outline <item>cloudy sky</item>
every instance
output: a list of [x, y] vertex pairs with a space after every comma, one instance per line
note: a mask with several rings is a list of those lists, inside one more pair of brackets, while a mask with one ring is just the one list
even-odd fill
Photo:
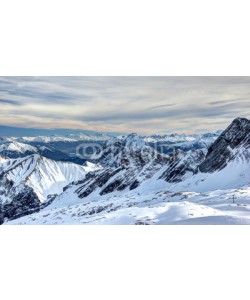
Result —
[[0, 77], [0, 125], [34, 128], [59, 128], [125, 132], [137, 132], [141, 134], [177, 132], [196, 133], [223, 129], [237, 116], [250, 118], [250, 77]]

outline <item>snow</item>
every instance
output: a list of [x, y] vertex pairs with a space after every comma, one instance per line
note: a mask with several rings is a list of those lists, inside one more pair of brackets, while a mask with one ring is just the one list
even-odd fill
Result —
[[7, 161], [7, 157], [6, 159], [5, 157], [0, 155], [0, 164], [6, 162]]
[[[62, 193], [48, 206], [42, 211], [8, 223], [9, 224], [158, 224], [158, 225], [169, 224], [250, 224], [250, 175], [249, 171], [250, 163], [244, 156], [239, 155], [227, 165], [224, 169], [211, 173], [202, 173], [185, 175], [184, 180], [178, 183], [169, 183], [159, 177], [168, 167], [167, 165], [160, 167], [153, 176], [147, 180], [144, 180], [140, 186], [135, 190], [131, 191], [129, 189], [119, 192], [114, 192], [100, 197], [98, 188], [85, 199], [80, 199], [77, 195], [76, 191], [82, 184], [70, 185], [66, 191]], [[92, 164], [87, 163], [86, 168], [96, 168]], [[241, 154], [242, 150], [237, 153]]]
[[[213, 144], [219, 147], [212, 156], [213, 147], [209, 151], [209, 159], [205, 158], [206, 150], [182, 152], [168, 159], [159, 156], [156, 161], [153, 149], [145, 145], [145, 139], [135, 134], [110, 140], [106, 144], [106, 165], [109, 169], [100, 170], [101, 166], [87, 162], [84, 166], [80, 166], [52, 161], [36, 155], [11, 161], [0, 158], [0, 169], [6, 174], [7, 178], [14, 181], [17, 186], [23, 182], [33, 188], [43, 203], [49, 194], [58, 194], [52, 203], [48, 203], [47, 207], [38, 212], [7, 223], [8, 224], [117, 224], [158, 225], [173, 224], [177, 225], [194, 224], [222, 224], [245, 225], [250, 224], [250, 180], [249, 121], [244, 119], [236, 119], [223, 134], [235, 142], [227, 145], [221, 137]], [[164, 137], [178, 140], [182, 139], [187, 143], [192, 143], [198, 136], [173, 135]], [[202, 173], [198, 168], [205, 159], [213, 167]], [[218, 166], [221, 157], [220, 150], [228, 147], [224, 158], [225, 164]], [[216, 139], [216, 134], [201, 135], [201, 139]], [[134, 189], [130, 190], [130, 182], [135, 180], [141, 184]], [[244, 129], [240, 128], [239, 135], [235, 140], [235, 131], [239, 129], [239, 121], [241, 126], [249, 126]], [[113, 146], [118, 147], [116, 156], [109, 155]], [[116, 182], [123, 183], [124, 189], [116, 189]], [[112, 189], [100, 194], [109, 184], [113, 184]], [[86, 180], [82, 180], [88, 172], [94, 172]], [[80, 194], [88, 187], [91, 193]], [[152, 136], [151, 139], [159, 140], [160, 136]], [[106, 176], [106, 172], [114, 176]], [[142, 159], [141, 153], [146, 155]], [[62, 190], [67, 184], [67, 189]], [[139, 162], [143, 160], [143, 165]]]
[[[166, 190], [162, 190], [156, 193], [150, 193], [146, 195], [139, 195], [135, 193], [121, 197], [113, 196], [100, 201], [78, 202], [77, 204], [55, 208], [48, 207], [40, 212], [6, 223], [9, 224], [96, 224], [100, 225], [121, 224], [125, 225], [136, 224], [153, 224], [157, 225], [176, 224], [235, 224], [250, 224], [250, 187], [243, 187], [245, 188], [234, 190], [218, 190], [204, 194], [204, 193], [185, 192], [181, 193], [173, 193]], [[233, 204], [233, 194], [235, 199]]]
[[[56, 142], [67, 142], [90, 141], [107, 141], [114, 138], [109, 134], [96, 133], [90, 134], [81, 133], [77, 134], [61, 135], [39, 136], [13, 137], [9, 137], [4, 140], [10, 141], [23, 142], [21, 143], [32, 142], [41, 142], [45, 143]], [[176, 143], [180, 143], [190, 145], [197, 141], [206, 143], [210, 144], [215, 141], [216, 138], [220, 135], [222, 131], [219, 131], [215, 133], [200, 134], [202, 135], [194, 134], [193, 135], [181, 134], [161, 135], [143, 136], [142, 138], [145, 142], [150, 143], [165, 142]], [[124, 139], [126, 136], [117, 136], [116, 138], [120, 139]]]
[[59, 135], [42, 136], [30, 137], [29, 136], [23, 137], [11, 137], [7, 138], [7, 140], [11, 141], [24, 142], [22, 143], [31, 142], [40, 142], [44, 143], [59, 142], [67, 142], [88, 141], [105, 141], [111, 138], [110, 137], [109, 135], [101, 134], [85, 134], [81, 133], [79, 134]]
[[207, 144], [212, 144], [221, 133], [219, 130], [218, 132], [214, 133], [209, 133], [200, 135], [196, 134], [191, 135], [181, 134], [161, 135], [155, 135], [144, 137], [145, 142], [153, 143], [162, 142], [167, 142], [177, 144], [182, 144], [191, 145], [195, 142], [203, 142]]
[[1, 161], [0, 170], [4, 171], [6, 178], [14, 182], [14, 187], [18, 187], [20, 184], [24, 183], [32, 188], [38, 196], [41, 202], [46, 201], [48, 195], [56, 194], [60, 194], [63, 190], [63, 188], [72, 182], [77, 181], [83, 179], [88, 172], [96, 170], [100, 168], [100, 167], [90, 163], [88, 163], [86, 167], [73, 164], [72, 163], [58, 162], [45, 158], [39, 155], [35, 154], [24, 158], [14, 159], [8, 159]]
[[225, 189], [236, 188], [241, 186], [250, 184], [250, 171], [249, 173], [250, 166], [250, 162], [245, 161], [241, 161], [237, 160], [232, 161], [228, 163], [227, 167], [219, 171], [212, 173], [199, 173], [189, 178], [181, 184], [173, 186], [172, 189], [203, 192], [218, 189]]
[[31, 152], [37, 153], [37, 148], [29, 145], [17, 142], [6, 142], [8, 143], [1, 144], [0, 147], [0, 153], [4, 151], [12, 151], [20, 153]]

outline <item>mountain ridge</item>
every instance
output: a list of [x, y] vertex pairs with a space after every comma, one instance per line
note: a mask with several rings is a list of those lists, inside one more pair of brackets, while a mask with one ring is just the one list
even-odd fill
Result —
[[[241, 189], [245, 192], [250, 185], [250, 176], [249, 172], [250, 162], [250, 120], [243, 118], [236, 118], [219, 136], [209, 134], [207, 138], [214, 140], [210, 146], [198, 149], [193, 148], [186, 151], [177, 148], [172, 154], [168, 155], [158, 152], [156, 148], [149, 146], [143, 137], [134, 133], [127, 136], [121, 136], [107, 140], [100, 152], [97, 160], [103, 166], [86, 164], [86, 171], [84, 175], [69, 181], [53, 196], [46, 194], [47, 204], [42, 210], [46, 211], [46, 215], [55, 217], [58, 213], [62, 219], [64, 213], [70, 212], [72, 207], [72, 216], [77, 215], [78, 221], [82, 215], [84, 222], [88, 222], [88, 217], [96, 220], [104, 218], [108, 220], [111, 215], [114, 221], [120, 214], [125, 218], [122, 211], [130, 211], [134, 215], [138, 213], [137, 223], [150, 223], [151, 208], [154, 207], [154, 212], [158, 214], [160, 210], [170, 209], [170, 215], [166, 215], [172, 223], [179, 220], [171, 216], [171, 211], [180, 213], [186, 218], [194, 213], [188, 213], [180, 207], [187, 205], [195, 209], [193, 205], [183, 200], [200, 195], [198, 201], [205, 201], [206, 197], [213, 197], [216, 204], [216, 195], [221, 189], [230, 200], [230, 189]], [[34, 185], [24, 185], [22, 179], [29, 181], [32, 176], [29, 172], [34, 166], [36, 170], [40, 168], [39, 155], [34, 154], [29, 157], [29, 165], [24, 157], [22, 162], [26, 167], [26, 173], [14, 163], [13, 169], [9, 170], [11, 162], [7, 169], [8, 159], [0, 156], [0, 181], [12, 195], [15, 200], [9, 203], [5, 201], [1, 205], [12, 205], [11, 208], [0, 208], [0, 217], [12, 219], [24, 213], [29, 213], [28, 207], [36, 211], [34, 215], [39, 214], [37, 210], [41, 210], [41, 197], [38, 191], [42, 167], [36, 173], [37, 183], [34, 179]], [[219, 220], [235, 221], [227, 215], [222, 218], [218, 210], [204, 207], [197, 203], [200, 212], [197, 216], [197, 222], [203, 215], [202, 211], [207, 210], [208, 218], [211, 214]], [[59, 162], [52, 162], [45, 173], [50, 173], [51, 183], [59, 184]], [[141, 219], [138, 215], [143, 214], [143, 210], [147, 212], [146, 219]], [[163, 214], [160, 223], [167, 223]], [[5, 195], [0, 188], [0, 200]], [[231, 210], [230, 206], [225, 206], [225, 212]], [[57, 168], [56, 179], [52, 174]], [[172, 201], [178, 201], [178, 205], [172, 204]], [[21, 202], [26, 210], [22, 211]], [[243, 221], [248, 224], [250, 220], [247, 219]], [[240, 198], [242, 192], [237, 192]], [[41, 161], [48, 160], [42, 157]], [[71, 174], [76, 171], [69, 170]], [[159, 211], [156, 205], [160, 205]], [[31, 201], [33, 196], [35, 202]], [[29, 174], [26, 178], [25, 174]], [[222, 193], [220, 197], [224, 197]]]

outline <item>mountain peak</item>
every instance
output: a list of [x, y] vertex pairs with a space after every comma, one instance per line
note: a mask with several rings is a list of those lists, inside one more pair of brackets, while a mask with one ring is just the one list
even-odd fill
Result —
[[143, 149], [146, 146], [145, 143], [144, 139], [140, 136], [135, 133], [131, 133], [133, 134], [128, 135], [125, 140], [125, 147], [129, 148], [131, 150], [135, 151]]
[[229, 126], [220, 136], [217, 140], [223, 139], [228, 143], [231, 148], [234, 148], [238, 146], [248, 137], [250, 137], [250, 120], [249, 120], [245, 118], [236, 118]]
[[234, 159], [241, 148], [248, 149], [250, 148], [250, 120], [243, 118], [236, 118], [228, 127], [217, 139], [210, 147], [207, 154], [205, 161], [199, 166], [200, 172], [208, 172], [210, 173], [222, 169], [226, 166], [228, 162]]
[[33, 153], [37, 152], [37, 148], [27, 144], [19, 143], [21, 142], [11, 141], [7, 141], [9, 142], [1, 143], [0, 146], [0, 151], [3, 152], [13, 151], [17, 153]]
[[233, 123], [236, 122], [244, 123], [245, 121], [246, 123], [250, 122], [250, 120], [249, 120], [246, 118], [238, 117], [234, 119]]

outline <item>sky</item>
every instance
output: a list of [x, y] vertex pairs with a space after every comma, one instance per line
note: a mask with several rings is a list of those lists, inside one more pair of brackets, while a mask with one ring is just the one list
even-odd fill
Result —
[[52, 77], [0, 77], [0, 125], [30, 128], [55, 129], [72, 129], [91, 130], [105, 132], [121, 132], [126, 133], [135, 132], [142, 134], [195, 133], [210, 132], [226, 128], [234, 118], [239, 117], [250, 118], [250, 77], [106, 77]]

